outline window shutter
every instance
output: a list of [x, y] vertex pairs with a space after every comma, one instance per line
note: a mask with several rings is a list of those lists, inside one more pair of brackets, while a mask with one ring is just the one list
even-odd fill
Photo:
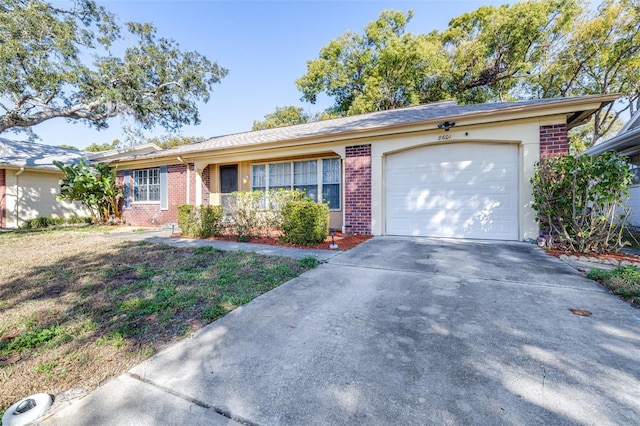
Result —
[[160, 210], [168, 210], [168, 166], [160, 166], [159, 170], [160, 176]]
[[123, 183], [124, 201], [124, 210], [131, 210], [131, 171], [128, 169], [123, 170], [124, 179]]

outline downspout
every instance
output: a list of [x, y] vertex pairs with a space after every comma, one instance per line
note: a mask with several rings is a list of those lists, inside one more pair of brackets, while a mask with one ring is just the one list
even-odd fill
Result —
[[177, 156], [177, 160], [181, 163], [186, 165], [186, 199], [185, 204], [190, 204], [190, 168], [188, 163], [183, 160], [180, 156]]
[[15, 180], [16, 178], [15, 185], [16, 200], [15, 211], [15, 221], [14, 221], [16, 228], [19, 228], [19, 210], [20, 200], [19, 189], [20, 189], [18, 176], [20, 176], [25, 171], [24, 167], [21, 167], [18, 172], [15, 173]]

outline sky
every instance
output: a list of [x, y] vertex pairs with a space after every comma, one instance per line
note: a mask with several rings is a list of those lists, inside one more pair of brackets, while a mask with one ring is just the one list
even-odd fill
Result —
[[[452, 18], [486, 5], [499, 5], [509, 1], [437, 0], [347, 0], [339, 1], [317, 0], [264, 0], [260, 1], [230, 0], [97, 0], [116, 16], [121, 24], [126, 21], [152, 22], [158, 31], [158, 36], [174, 39], [185, 50], [195, 50], [230, 71], [216, 86], [208, 103], [199, 106], [201, 125], [183, 127], [180, 134], [184, 136], [212, 137], [249, 131], [254, 120], [261, 120], [278, 106], [294, 105], [303, 107], [310, 114], [320, 112], [332, 104], [330, 99], [321, 97], [316, 104], [301, 102], [301, 94], [295, 86], [295, 80], [305, 73], [307, 61], [317, 58], [321, 48], [347, 31], [361, 32], [368, 23], [377, 19], [381, 11], [391, 9], [404, 11], [413, 10], [414, 17], [407, 27], [409, 31], [416, 34], [445, 29]], [[83, 149], [93, 143], [110, 143], [115, 139], [125, 140], [120, 119], [111, 119], [109, 129], [99, 131], [80, 123], [68, 122], [64, 119], [53, 119], [32, 128], [42, 143], [52, 145], [70, 145]], [[164, 129], [158, 128], [145, 136], [160, 136], [168, 134]], [[14, 139], [27, 138], [22, 134], [4, 133], [3, 137]]]

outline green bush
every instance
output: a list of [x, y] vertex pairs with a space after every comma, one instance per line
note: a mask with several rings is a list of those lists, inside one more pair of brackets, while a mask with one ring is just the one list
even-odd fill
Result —
[[200, 214], [200, 225], [197, 233], [200, 238], [206, 238], [216, 236], [219, 232], [223, 215], [223, 210], [222, 206], [201, 205], [199, 212]]
[[566, 156], [547, 159], [540, 162], [536, 165], [535, 175], [531, 180], [533, 187], [534, 202], [532, 206], [538, 213], [537, 218], [541, 225], [542, 230], [550, 235], [546, 242], [555, 241], [555, 245], [578, 252], [605, 252], [617, 250], [623, 246], [622, 234], [629, 210], [625, 203], [631, 178], [631, 173], [625, 158], [613, 153], [606, 153], [598, 157], [584, 156]]
[[92, 219], [85, 217], [73, 217], [69, 218], [57, 217], [50, 217], [45, 216], [27, 220], [22, 226], [23, 229], [39, 229], [46, 228], [52, 226], [71, 224], [88, 224], [92, 223]]
[[177, 221], [182, 235], [187, 236], [195, 236], [196, 225], [195, 220], [195, 206], [188, 204], [184, 204], [177, 207], [178, 211], [178, 216]]
[[181, 231], [182, 235], [193, 237], [206, 238], [214, 236], [218, 234], [220, 229], [223, 212], [222, 206], [217, 206], [203, 205], [198, 208], [190, 204], [178, 205], [178, 225]]
[[328, 236], [329, 208], [327, 204], [320, 203], [316, 203], [308, 197], [300, 201], [291, 201], [286, 203], [282, 210], [284, 219], [283, 224], [283, 234], [280, 238], [281, 242], [297, 244], [310, 245], [318, 243], [324, 240]]
[[240, 191], [232, 193], [230, 197], [225, 199], [225, 213], [228, 219], [229, 229], [236, 234], [239, 241], [247, 241], [256, 236], [266, 236], [272, 231], [282, 231], [283, 222], [282, 207], [289, 201], [301, 200], [305, 197], [303, 192], [296, 190], [277, 189], [266, 192], [262, 191]]

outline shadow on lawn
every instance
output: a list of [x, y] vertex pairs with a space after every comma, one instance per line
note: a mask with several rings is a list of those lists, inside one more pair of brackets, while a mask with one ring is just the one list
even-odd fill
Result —
[[0, 283], [0, 383], [3, 391], [0, 401], [0, 411], [26, 395], [37, 392], [55, 393], [74, 387], [92, 388], [107, 378], [126, 370], [163, 347], [174, 342], [240, 305], [304, 272], [310, 265], [294, 259], [278, 258], [243, 252], [224, 252], [208, 247], [194, 249], [173, 247], [142, 242], [123, 242], [89, 249], [82, 254], [64, 257], [49, 265], [35, 267], [22, 271], [8, 282]]

